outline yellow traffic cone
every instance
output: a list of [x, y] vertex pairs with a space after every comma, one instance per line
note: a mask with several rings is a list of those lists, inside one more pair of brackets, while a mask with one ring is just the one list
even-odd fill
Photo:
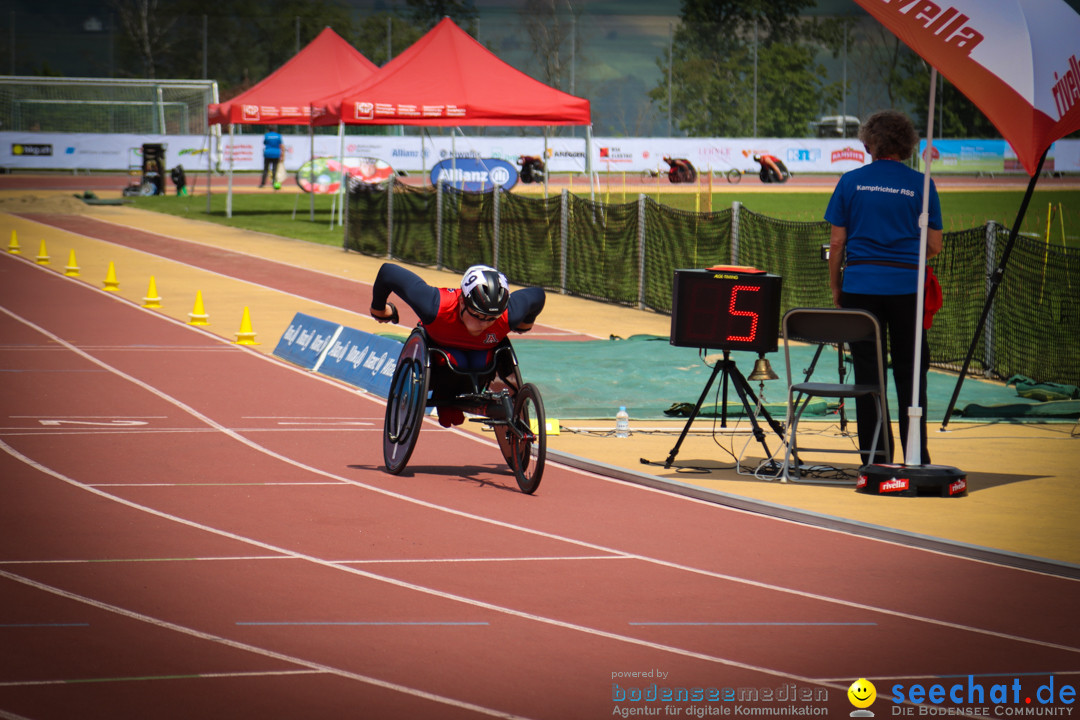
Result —
[[189, 315], [189, 324], [202, 326], [209, 325], [208, 319], [208, 315], [205, 311], [201, 291], [197, 291], [195, 303], [193, 310]]
[[104, 290], [108, 292], [119, 292], [119, 286], [115, 270], [114, 264], [111, 260], [108, 266], [106, 278], [104, 282]]
[[246, 305], [243, 310], [241, 325], [240, 329], [236, 334], [237, 337], [236, 344], [247, 345], [255, 345], [259, 344], [255, 340], [256, 333], [253, 331], [250, 316], [249, 309]]
[[75, 251], [71, 249], [69, 256], [68, 264], [65, 268], [65, 276], [74, 277], [80, 277], [80, 269], [78, 265], [77, 266]]
[[50, 262], [50, 257], [47, 253], [45, 241], [43, 239], [40, 244], [39, 254], [36, 258], [37, 264], [48, 265]]
[[142, 307], [154, 309], [159, 309], [162, 307], [161, 302], [162, 298], [158, 294], [156, 286], [155, 278], [152, 274], [150, 278], [148, 287], [147, 296], [143, 298], [144, 302]]
[[15, 255], [21, 254], [21, 248], [18, 241], [17, 236], [16, 230], [11, 230], [11, 239], [8, 246], [8, 252]]

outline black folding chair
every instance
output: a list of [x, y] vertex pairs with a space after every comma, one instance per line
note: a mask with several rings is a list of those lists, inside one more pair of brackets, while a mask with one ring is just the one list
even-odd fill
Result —
[[[886, 422], [886, 390], [884, 354], [879, 323], [873, 314], [862, 310], [825, 308], [794, 308], [783, 316], [782, 328], [788, 383], [787, 436], [782, 478], [785, 482], [793, 480], [810, 481], [801, 477], [799, 452], [851, 453], [862, 454], [861, 449], [850, 449], [797, 447], [798, 424], [810, 401], [819, 397], [850, 399], [873, 397], [877, 413], [872, 445], [868, 457], [875, 458], [880, 440], [885, 457], [890, 457], [890, 434]], [[814, 382], [807, 378], [800, 382], [794, 382], [792, 378], [790, 343], [798, 341], [819, 345], [836, 345], [842, 353], [844, 345], [854, 342], [873, 342], [876, 350], [878, 375], [877, 383]], [[854, 480], [813, 480], [823, 484], [854, 484]]]

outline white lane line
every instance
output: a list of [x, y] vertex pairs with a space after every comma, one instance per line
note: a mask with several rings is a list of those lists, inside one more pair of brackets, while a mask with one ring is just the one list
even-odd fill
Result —
[[58, 588], [0, 569], [0, 577], [61, 597], [134, 620], [214, 643], [307, 668], [312, 670], [366, 683], [439, 703], [469, 710], [490, 716], [518, 720], [521, 716], [514, 715], [395, 683], [329, 666], [224, 637], [215, 635], [130, 610]]
[[[253, 555], [251, 556], [216, 556], [186, 557], [83, 559], [23, 560], [0, 560], [0, 567], [11, 565], [105, 565], [121, 563], [148, 563], [238, 561], [244, 562], [266, 560], [297, 560], [293, 557], [285, 555]], [[437, 558], [433, 559], [415, 558], [347, 559], [328, 561], [336, 565], [391, 564], [428, 564], [494, 562], [532, 562], [618, 560], [631, 559], [621, 556], [601, 555], [583, 556], [549, 556], [482, 558]]]
[[390, 558], [367, 560], [338, 560], [333, 562], [340, 564], [359, 565], [376, 564], [436, 564], [447, 563], [454, 564], [459, 563], [512, 562], [540, 562], [585, 560], [589, 561], [606, 560], [626, 560], [631, 558], [621, 555], [572, 555], [570, 556], [546, 556], [512, 557], [451, 558], [404, 558], [398, 559]]
[[[216, 428], [161, 428], [130, 426], [118, 427], [104, 427], [94, 430], [78, 430], [70, 428], [51, 426], [49, 430], [38, 427], [22, 427], [0, 428], [0, 436], [18, 437], [23, 436], [60, 436], [163, 434], [206, 433], [216, 433], [221, 432]], [[229, 428], [234, 431], [251, 434], [262, 433], [328, 433], [332, 432], [359, 433], [382, 432], [382, 427], [362, 427], [340, 426], [331, 427]]]
[[[730, 659], [602, 630], [535, 614], [377, 574], [373, 572], [312, 556], [183, 518], [87, 486], [24, 455], [0, 440], [0, 450], [41, 472], [69, 484], [131, 508], [190, 527], [267, 550], [310, 562], [321, 567], [339, 570], [378, 582], [521, 619], [579, 632], [599, 638], [621, 642], [657, 651], [746, 670], [806, 684], [822, 684], [809, 677], [777, 670]], [[1, 576], [74, 599], [82, 597], [0, 569]], [[181, 628], [170, 623], [116, 607], [116, 612], [171, 627]], [[83, 599], [90, 604], [107, 609], [115, 607], [89, 598]], [[639, 559], [625, 553], [610, 551], [614, 554]], [[523, 531], [547, 536], [547, 534], [525, 529]], [[193, 634], [204, 636], [201, 631], [189, 630]], [[836, 689], [846, 689], [846, 685], [835, 685]], [[573, 544], [586, 544], [579, 541], [568, 540]], [[220, 639], [232, 644], [224, 637]], [[454, 510], [454, 514], [464, 514]], [[315, 470], [319, 474], [328, 474]]]
[[276, 560], [294, 560], [292, 557], [280, 555], [254, 555], [252, 556], [213, 556], [191, 557], [161, 558], [135, 558], [81, 559], [29, 560], [0, 560], [0, 566], [15, 565], [64, 565], [69, 564], [80, 565], [84, 564], [105, 565], [120, 563], [144, 563], [177, 562], [235, 561]]
[[[101, 677], [42, 680], [32, 681], [18, 681], [0, 682], [0, 687], [23, 687], [118, 682], [150, 681], [202, 679], [228, 679], [308, 675], [325, 674], [322, 670], [305, 669], [303, 670], [258, 671], [219, 673], [206, 673], [165, 675]], [[0, 713], [0, 718], [5, 717]]]
[[[698, 568], [606, 547], [600, 544], [569, 538], [443, 506], [333, 474], [272, 451], [221, 425], [187, 404], [83, 351], [36, 324], [0, 307], [1, 311], [89, 360], [188, 413], [248, 447], [293, 467], [426, 508], [487, 524], [615, 555], [621, 555], [659, 566], [820, 602], [959, 631], [1080, 654], [1079, 648], [902, 612]], [[39, 470], [78, 487], [161, 517], [261, 547], [407, 589], [525, 619], [660, 651], [726, 665], [800, 682], [816, 684], [812, 678], [652, 642], [521, 611], [407, 582], [302, 554], [164, 513], [84, 485], [41, 464], [0, 441], [0, 448]], [[846, 686], [835, 685], [836, 689], [846, 690]]]

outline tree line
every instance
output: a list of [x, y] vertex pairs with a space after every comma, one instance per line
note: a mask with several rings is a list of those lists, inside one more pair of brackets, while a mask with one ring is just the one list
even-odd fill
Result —
[[[817, 0], [682, 0], [668, 45], [655, 58], [658, 79], [651, 86], [632, 76], [604, 82], [584, 78], [582, 71], [590, 61], [590, 19], [585, 6], [572, 0], [525, 0], [517, 5], [519, 34], [530, 58], [526, 72], [547, 84], [592, 100], [597, 133], [609, 135], [665, 134], [710, 137], [805, 137], [820, 115], [865, 115], [882, 108], [900, 108], [910, 113], [919, 127], [925, 127], [930, 67], [852, 2], [850, 15], [828, 17], [810, 14]], [[108, 0], [110, 45], [107, 68], [87, 64], [89, 75], [151, 78], [212, 78], [218, 82], [222, 100], [238, 94], [277, 69], [328, 25], [379, 67], [404, 50], [446, 16], [483, 42], [475, 0], [374, 0], [364, 12], [341, 0]], [[939, 88], [935, 135], [939, 137], [1001, 137], [978, 109], [944, 79]], [[46, 65], [33, 74], [52, 74]], [[847, 78], [836, 75], [845, 66]]]

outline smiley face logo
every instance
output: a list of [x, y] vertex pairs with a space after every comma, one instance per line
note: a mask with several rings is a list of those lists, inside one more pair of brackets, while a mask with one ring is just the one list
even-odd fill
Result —
[[854, 707], [861, 709], [867, 708], [875, 702], [876, 698], [876, 688], [871, 682], [864, 678], [860, 678], [851, 684], [847, 692], [848, 699]]

